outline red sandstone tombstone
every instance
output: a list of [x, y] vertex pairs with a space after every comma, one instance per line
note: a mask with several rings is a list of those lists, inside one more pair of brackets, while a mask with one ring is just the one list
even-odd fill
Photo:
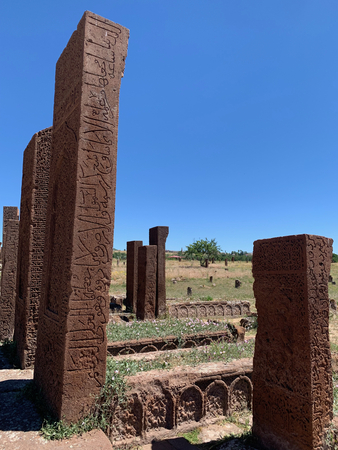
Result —
[[226, 258], [225, 260], [225, 266], [229, 265], [228, 264], [228, 260]]
[[119, 90], [125, 64], [129, 33], [127, 29], [104, 18], [86, 11], [57, 63], [56, 76], [50, 178], [47, 214], [45, 258], [43, 276], [43, 288], [40, 304], [34, 380], [48, 402], [53, 413], [68, 422], [75, 421], [88, 412], [105, 381], [107, 344], [105, 330], [109, 315], [109, 289], [111, 276], [115, 199]]
[[127, 263], [126, 286], [126, 305], [128, 310], [132, 310], [135, 314], [137, 310], [137, 297], [138, 275], [138, 249], [143, 245], [143, 241], [128, 241], [127, 244]]
[[28, 368], [34, 365], [37, 334], [39, 303], [40, 303], [43, 263], [48, 192], [52, 128], [48, 128], [35, 134], [28, 145], [24, 153], [21, 195], [21, 213], [19, 231], [17, 282], [16, 298], [15, 327], [14, 339], [17, 345], [17, 351], [22, 369]]
[[332, 256], [332, 239], [308, 235], [299, 235], [256, 241], [254, 245], [253, 263], [254, 289], [259, 324], [256, 340], [253, 375], [254, 392], [253, 399], [253, 432], [265, 447], [280, 450], [292, 449], [303, 450], [322, 450], [322, 441], [325, 429], [332, 419], [332, 381], [331, 358], [329, 338], [329, 314], [328, 281]]
[[149, 245], [157, 245], [157, 284], [156, 303], [156, 307], [155, 311], [156, 317], [160, 316], [165, 315], [166, 311], [166, 296], [165, 273], [165, 245], [169, 232], [169, 227], [165, 226], [157, 226], [149, 229]]
[[138, 248], [138, 279], [137, 302], [137, 318], [141, 320], [150, 320], [155, 319], [156, 307], [156, 296], [157, 274], [157, 258], [158, 250], [156, 245], [150, 245], [148, 246], [142, 246]]
[[6, 228], [9, 220], [19, 220], [19, 211], [17, 207], [8, 206], [4, 206], [3, 209], [3, 239], [2, 237], [3, 246], [5, 246], [5, 238]]
[[[19, 219], [14, 220], [6, 218], [6, 223], [4, 235], [5, 239], [4, 246], [4, 253], [2, 265], [1, 286], [0, 311], [0, 340], [11, 339], [13, 338], [15, 319], [15, 306], [16, 288], [17, 266], [18, 236], [19, 238]], [[18, 212], [17, 208], [14, 209]]]
[[208, 268], [209, 266], [209, 260], [207, 259], [205, 259], [205, 267]]
[[231, 261], [234, 262], [235, 261], [235, 257], [233, 256], [232, 255]]

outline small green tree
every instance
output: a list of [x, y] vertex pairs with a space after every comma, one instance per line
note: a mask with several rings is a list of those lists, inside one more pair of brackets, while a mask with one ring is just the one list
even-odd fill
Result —
[[201, 265], [203, 265], [206, 259], [210, 260], [213, 258], [217, 260], [221, 250], [214, 238], [210, 240], [206, 239], [202, 239], [194, 242], [193, 244], [187, 246], [187, 250], [185, 253], [185, 257], [188, 259], [196, 259], [200, 261]]

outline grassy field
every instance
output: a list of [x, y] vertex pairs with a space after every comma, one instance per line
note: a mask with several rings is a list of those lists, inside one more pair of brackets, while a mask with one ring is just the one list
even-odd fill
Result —
[[[251, 310], [255, 312], [255, 302], [253, 292], [253, 287], [252, 266], [251, 262], [228, 262], [227, 269], [222, 261], [214, 264], [210, 264], [208, 268], [201, 267], [198, 261], [184, 261], [166, 261], [166, 286], [167, 298], [178, 298], [187, 299], [187, 287], [192, 287], [192, 296], [190, 300], [222, 299], [225, 300], [246, 300], [251, 302]], [[111, 295], [126, 295], [126, 266], [121, 261], [118, 267], [114, 259], [112, 270], [112, 279], [110, 291]], [[329, 284], [329, 297], [338, 302], [338, 263], [331, 264], [331, 274], [336, 285]], [[242, 284], [239, 288], [235, 288], [235, 282], [236, 278], [240, 280]], [[210, 276], [214, 277], [212, 283], [210, 281]]]

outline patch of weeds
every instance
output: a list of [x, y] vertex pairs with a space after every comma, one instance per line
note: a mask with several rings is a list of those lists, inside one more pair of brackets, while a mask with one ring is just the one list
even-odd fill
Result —
[[56, 440], [68, 438], [74, 435], [80, 435], [95, 428], [101, 428], [101, 424], [99, 423], [97, 415], [92, 413], [75, 423], [71, 423], [69, 424], [62, 420], [55, 420], [43, 397], [42, 393], [36, 386], [32, 380], [18, 394], [24, 396], [34, 404], [38, 413], [43, 420], [43, 423], [40, 431], [43, 437], [47, 440]]
[[338, 345], [332, 342], [330, 342], [331, 351], [336, 352], [338, 352]]
[[112, 342], [155, 337], [160, 337], [164, 338], [170, 336], [174, 336], [178, 338], [190, 334], [194, 334], [218, 331], [228, 331], [228, 324], [224, 322], [219, 322], [211, 320], [195, 318], [179, 319], [170, 318], [164, 320], [142, 321], [137, 321], [129, 322], [125, 324], [113, 323], [108, 324], [107, 329], [107, 340]]
[[1, 347], [3, 354], [8, 360], [8, 361], [13, 367], [14, 368], [19, 368], [20, 366], [20, 362], [17, 353], [17, 345], [15, 341], [11, 341], [7, 339], [5, 339], [2, 344]]
[[199, 300], [202, 301], [213, 301], [213, 298], [210, 296], [203, 296], [205, 297], [200, 297]]
[[198, 444], [199, 440], [199, 436], [201, 432], [201, 428], [197, 428], [187, 433], [183, 433], [181, 436], [183, 437], [189, 442], [193, 445], [196, 444]]
[[324, 446], [322, 447], [326, 450], [337, 450], [338, 446], [338, 431], [336, 427], [331, 423], [326, 433], [324, 441]]

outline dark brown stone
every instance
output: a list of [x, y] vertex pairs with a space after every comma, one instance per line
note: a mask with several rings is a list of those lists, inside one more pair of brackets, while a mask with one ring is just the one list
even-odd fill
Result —
[[149, 229], [149, 245], [157, 245], [157, 282], [156, 305], [156, 317], [165, 315], [166, 311], [166, 296], [165, 273], [165, 245], [169, 232], [169, 227], [165, 226], [157, 226]]
[[235, 282], [235, 288], [238, 288], [242, 285], [241, 284], [240, 280], [236, 279]]
[[205, 259], [205, 267], [208, 268], [209, 266], [209, 260], [207, 259]]
[[53, 413], [67, 422], [76, 421], [89, 410], [105, 381], [106, 369], [106, 341], [105, 328], [109, 318], [109, 290], [111, 275], [115, 205], [116, 168], [119, 92], [126, 59], [129, 31], [123, 27], [87, 11], [83, 16], [57, 63], [56, 76], [50, 178], [47, 214], [45, 258], [40, 306], [34, 380], [48, 402]]
[[325, 429], [332, 419], [332, 381], [331, 358], [329, 339], [329, 314], [328, 281], [332, 256], [332, 239], [308, 235], [299, 235], [255, 241], [254, 246], [253, 263], [254, 291], [258, 316], [258, 325], [254, 361], [253, 432], [265, 447], [280, 450], [292, 449], [307, 450], [322, 450], [322, 441]]
[[209, 280], [212, 284], [213, 280], [213, 276], [210, 276], [209, 279]]
[[17, 207], [8, 206], [4, 206], [6, 207], [3, 207], [3, 239], [2, 237], [3, 248], [5, 245], [5, 238], [6, 228], [9, 220], [19, 220], [19, 211]]
[[127, 263], [126, 286], [126, 305], [128, 310], [132, 310], [136, 314], [137, 306], [137, 297], [138, 275], [138, 249], [143, 245], [143, 241], [128, 241], [127, 244]]
[[231, 261], [234, 262], [235, 260], [234, 256], [232, 256]]
[[37, 334], [39, 305], [41, 293], [41, 289], [45, 236], [50, 160], [50, 154], [52, 134], [52, 128], [48, 128], [35, 134], [24, 152], [22, 185], [21, 194], [21, 213], [19, 231], [18, 262], [16, 300], [15, 325], [14, 339], [17, 345], [17, 351], [22, 369], [34, 366]]
[[228, 264], [228, 260], [226, 258], [225, 260], [225, 266], [229, 265]]
[[150, 320], [155, 319], [156, 299], [157, 261], [157, 245], [150, 245], [148, 246], [141, 246], [138, 250], [138, 281], [137, 304], [137, 318], [141, 320]]
[[191, 287], [187, 287], [187, 296], [191, 296], [192, 294], [192, 288]]
[[[4, 235], [5, 239], [4, 246], [4, 253], [2, 266], [1, 287], [0, 310], [0, 340], [11, 339], [13, 338], [15, 319], [16, 277], [17, 279], [17, 256], [19, 232], [19, 219], [14, 220], [6, 218], [6, 222]], [[18, 210], [16, 207], [15, 209], [18, 214]]]

